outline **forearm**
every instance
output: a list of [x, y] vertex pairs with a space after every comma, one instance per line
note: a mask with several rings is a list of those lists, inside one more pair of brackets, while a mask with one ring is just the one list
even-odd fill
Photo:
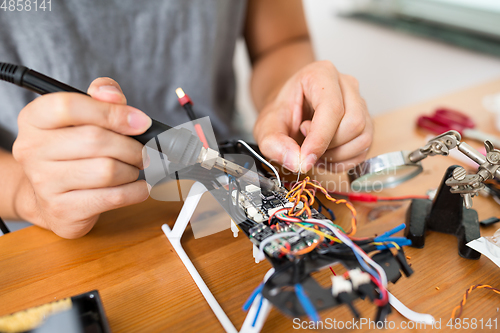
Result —
[[32, 217], [34, 216], [33, 209], [35, 200], [31, 186], [22, 169], [18, 162], [17, 163], [10, 152], [0, 149], [0, 216], [4, 219], [17, 220], [21, 219], [35, 222]]
[[264, 54], [255, 60], [253, 64], [253, 71], [251, 81], [251, 91], [253, 100], [256, 107], [259, 111], [273, 99], [287, 80], [303, 67], [314, 61], [314, 55], [310, 39], [306, 36], [291, 40]]

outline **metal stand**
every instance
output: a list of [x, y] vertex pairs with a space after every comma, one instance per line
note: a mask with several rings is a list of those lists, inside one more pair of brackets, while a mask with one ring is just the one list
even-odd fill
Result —
[[[237, 333], [238, 331], [233, 324], [215, 298], [184, 250], [181, 244], [181, 238], [201, 198], [207, 189], [203, 184], [196, 182], [192, 186], [178, 217], [172, 230], [167, 224], [162, 225], [162, 230], [171, 243], [174, 249], [197, 285], [209, 305], [226, 332]], [[257, 333], [261, 330], [271, 308], [271, 304], [260, 295], [255, 298], [244, 322], [240, 332]]]
[[480, 237], [479, 225], [477, 212], [472, 209], [466, 209], [463, 205], [463, 199], [459, 194], [450, 192], [450, 187], [444, 182], [451, 177], [454, 169], [461, 166], [454, 165], [449, 167], [445, 173], [434, 201], [419, 199], [413, 199], [408, 211], [406, 221], [407, 227], [405, 232], [405, 236], [412, 241], [412, 247], [423, 248], [425, 243], [425, 235], [426, 229], [443, 233], [455, 235], [458, 239], [458, 249], [459, 255], [467, 259], [479, 259], [480, 253], [466, 246], [467, 243]]

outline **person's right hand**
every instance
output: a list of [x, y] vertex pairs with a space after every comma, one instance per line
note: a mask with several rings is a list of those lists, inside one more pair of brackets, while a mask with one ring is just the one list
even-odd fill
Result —
[[65, 238], [77, 238], [89, 232], [99, 217], [100, 213], [124, 206], [141, 202], [147, 199], [149, 194], [148, 187], [145, 181], [137, 181], [139, 170], [143, 168], [142, 144], [127, 136], [142, 134], [151, 126], [151, 119], [141, 111], [126, 105], [126, 99], [117, 83], [109, 78], [99, 78], [90, 85], [88, 92], [92, 97], [74, 93], [53, 93], [38, 98], [26, 106], [20, 113], [18, 119], [19, 133], [13, 147], [14, 158], [20, 163], [27, 177], [20, 190], [27, 194], [26, 204], [18, 205], [18, 214], [24, 219], [51, 230], [58, 235]]

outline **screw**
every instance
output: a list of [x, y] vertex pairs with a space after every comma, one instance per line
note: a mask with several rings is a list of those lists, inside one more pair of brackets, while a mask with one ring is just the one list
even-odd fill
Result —
[[500, 155], [497, 153], [490, 153], [488, 157], [492, 164], [493, 163], [497, 163], [500, 159]]
[[453, 175], [453, 179], [460, 181], [464, 179], [466, 179], [465, 178], [467, 174], [466, 170], [462, 167], [458, 167], [454, 169], [453, 172], [452, 177]]

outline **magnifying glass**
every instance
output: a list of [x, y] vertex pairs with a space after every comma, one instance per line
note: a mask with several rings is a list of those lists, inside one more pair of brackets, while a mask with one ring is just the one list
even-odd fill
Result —
[[379, 190], [386, 188], [394, 187], [420, 174], [423, 170], [422, 166], [420, 162], [413, 162], [409, 159], [410, 151], [397, 151], [376, 156], [361, 163], [348, 171], [348, 176], [351, 183], [351, 187], [353, 191], [362, 192], [367, 192]]

